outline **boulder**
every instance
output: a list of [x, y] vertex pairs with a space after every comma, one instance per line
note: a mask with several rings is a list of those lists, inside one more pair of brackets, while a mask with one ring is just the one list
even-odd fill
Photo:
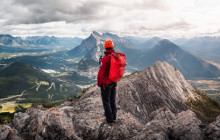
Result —
[[21, 138], [17, 135], [17, 133], [18, 135], [17, 130], [13, 129], [9, 126], [7, 125], [0, 125], [0, 140], [12, 140], [19, 139]]

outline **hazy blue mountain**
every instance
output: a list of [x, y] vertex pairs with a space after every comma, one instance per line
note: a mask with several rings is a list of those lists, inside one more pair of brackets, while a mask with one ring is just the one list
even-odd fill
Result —
[[139, 44], [138, 45], [139, 48], [144, 49], [150, 49], [154, 47], [161, 39], [162, 41], [162, 39], [158, 37], [155, 37], [151, 38]]
[[200, 57], [206, 59], [219, 63], [220, 63], [220, 37], [197, 37], [195, 38], [194, 38], [182, 40], [182, 42], [179, 41], [175, 41], [179, 46], [185, 50], [190, 52], [195, 55]]
[[32, 53], [49, 51], [49, 49], [45, 48], [40, 47], [42, 48], [30, 48], [26, 49], [22, 47], [21, 49], [20, 47], [2, 46], [0, 44], [0, 52], [3, 53]]
[[66, 61], [67, 58], [64, 52], [56, 52], [58, 53], [53, 53], [38, 55], [33, 56], [29, 55], [14, 57], [10, 58], [6, 58], [0, 59], [0, 64], [8, 64], [16, 62], [23, 62], [28, 64], [31, 65], [38, 67], [42, 69], [52, 69], [58, 71], [62, 71], [62, 68], [67, 66], [68, 65], [72, 65], [75, 63]]
[[124, 38], [118, 36], [114, 34], [108, 33], [103, 33], [102, 35], [97, 32], [94, 31], [89, 37], [82, 41], [80, 45], [73, 49], [69, 51], [69, 55], [76, 57], [84, 57], [93, 59], [96, 61], [100, 60], [99, 59], [99, 56], [104, 55], [104, 51], [105, 51], [103, 44], [104, 44], [105, 40], [109, 39], [113, 40], [115, 47], [113, 48], [117, 51], [124, 51], [124, 49], [134, 49], [134, 44], [132, 43], [128, 40]]
[[[99, 67], [98, 61], [100, 56], [103, 56], [105, 50], [103, 44], [106, 39], [112, 39], [115, 45], [116, 52], [122, 52], [126, 55], [127, 59], [127, 65], [126, 70], [133, 71], [140, 70], [155, 63], [155, 61], [166, 61], [179, 69], [187, 78], [200, 77], [206, 77], [210, 78], [212, 77], [219, 76], [219, 69], [214, 65], [187, 52], [183, 50], [178, 46], [167, 40], [162, 40], [157, 37], [152, 38], [141, 43], [149, 49], [137, 49], [138, 47], [132, 41], [125, 37], [119, 37], [118, 35], [110, 33], [105, 33], [101, 34], [94, 31], [88, 38], [82, 40], [81, 44], [66, 53], [65, 52], [55, 53], [39, 56], [26, 56], [18, 57], [7, 59], [1, 59], [0, 62], [2, 64], [8, 64], [14, 62], [21, 61], [45, 69], [51, 69], [63, 72], [68, 71], [76, 71], [78, 74], [83, 75], [91, 69], [90, 73], [93, 73], [93, 76], [89, 77], [92, 78], [96, 74]], [[38, 44], [39, 43], [43, 44], [41, 38], [37, 38], [34, 43]], [[49, 38], [45, 38], [44, 45], [47, 45], [47, 40], [53, 40], [53, 37]], [[217, 38], [213, 40], [211, 37], [210, 42], [216, 42]], [[184, 40], [178, 40], [183, 43], [184, 43]], [[207, 40], [207, 38], [197, 40]], [[196, 39], [195, 44], [199, 43]], [[12, 36], [8, 36], [9, 39]], [[213, 52], [214, 55], [217, 52]], [[82, 70], [85, 73], [81, 73]], [[156, 47], [151, 47], [154, 45]], [[214, 47], [217, 49], [218, 47]]]
[[170, 41], [180, 46], [189, 40], [186, 38], [172, 38], [174, 39], [170, 39]]
[[[206, 61], [203, 60], [183, 50], [178, 46], [174, 44], [168, 40], [161, 40], [161, 38], [155, 37], [148, 40], [142, 43], [142, 49], [133, 49], [137, 47], [131, 41], [125, 38], [122, 38], [114, 34], [106, 33], [100, 34], [94, 31], [87, 39], [83, 40], [81, 44], [72, 50], [68, 52], [70, 56], [77, 57], [84, 57], [80, 63], [84, 65], [77, 64], [81, 69], [85, 70], [89, 68], [89, 64], [94, 66], [98, 65], [98, 63], [94, 65], [95, 61], [98, 62], [99, 56], [103, 54], [104, 49], [103, 44], [106, 39], [112, 39], [115, 45], [115, 50], [120, 52], [120, 51], [126, 54], [128, 67], [133, 67], [139, 70], [151, 65], [157, 61], [166, 61], [179, 69], [187, 78], [200, 77], [209, 77], [209, 78], [213, 77], [220, 76], [220, 70], [215, 66]], [[145, 49], [143, 49], [145, 45]]]
[[1, 71], [0, 72], [0, 98], [5, 98], [9, 96], [22, 95], [19, 97], [23, 99], [19, 102], [24, 102], [39, 103], [57, 100], [60, 100], [65, 99], [72, 96], [76, 96], [81, 90], [81, 89], [74, 85], [66, 82], [60, 81], [39, 69], [30, 65], [20, 62], [15, 62], [17, 63], [13, 63], [9, 66]]
[[216, 77], [220, 76], [220, 69], [217, 67], [208, 62], [201, 59], [183, 50], [178, 46], [168, 40], [162, 40], [153, 48], [149, 51], [145, 52], [145, 55], [142, 55], [140, 59], [142, 62], [142, 66], [144, 67], [152, 65], [155, 61], [166, 61], [176, 67], [182, 72], [184, 76], [188, 78], [201, 77], [208, 77], [206, 78]]
[[37, 45], [53, 46], [57, 46], [72, 47], [77, 46], [82, 40], [82, 38], [74, 37], [75, 38], [67, 37], [57, 37], [51, 36], [53, 37], [43, 36], [30, 36], [32, 37], [27, 37], [26, 40], [28, 40], [30, 44]]
[[129, 36], [125, 36], [124, 38], [130, 41], [135, 45], [138, 45], [142, 43], [147, 40], [148, 40], [148, 38], [142, 37]]
[[0, 46], [20, 47], [33, 47], [44, 46], [48, 46], [52, 47], [55, 46], [70, 47], [74, 47], [78, 45], [82, 40], [82, 38], [74, 37], [75, 38], [67, 37], [57, 37], [51, 36], [53, 37], [45, 36], [31, 36], [23, 38], [19, 37], [14, 37], [10, 35], [0, 35]]
[[0, 45], [3, 46], [18, 46], [22, 45], [27, 41], [22, 40], [21, 37], [14, 37], [10, 35], [4, 35], [0, 34]]
[[90, 61], [89, 59], [95, 60], [98, 65], [98, 63], [100, 56], [104, 56], [104, 52], [105, 50], [103, 45], [105, 41], [105, 40], [109, 39], [113, 40], [115, 48], [114, 46], [114, 48], [116, 52], [123, 52], [127, 57], [127, 62], [129, 66], [137, 65], [137, 60], [136, 56], [138, 56], [141, 52], [137, 49], [136, 49], [134, 44], [129, 40], [127, 39], [114, 34], [108, 33], [99, 34], [99, 33], [94, 31], [89, 37], [82, 41], [82, 42], [80, 45], [73, 49], [68, 52], [69, 56], [76, 57], [82, 57], [87, 58], [82, 61], [85, 61], [87, 59]]
[[[74, 57], [82, 57], [89, 53], [91, 53], [91, 59], [94, 55], [94, 60], [97, 60], [99, 57], [100, 56], [97, 56], [98, 58], [96, 58], [96, 54], [101, 52], [101, 48], [103, 51], [103, 48], [98, 45], [98, 41], [100, 41], [100, 37], [98, 33], [93, 32], [90, 36], [82, 41], [80, 45], [73, 49], [68, 52], [69, 56]], [[97, 54], [98, 55], [100, 54]]]

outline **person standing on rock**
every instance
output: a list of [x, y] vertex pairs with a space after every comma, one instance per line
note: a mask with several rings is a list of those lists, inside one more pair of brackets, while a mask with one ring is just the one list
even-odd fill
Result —
[[122, 77], [124, 73], [125, 66], [126, 60], [125, 55], [122, 53], [115, 53], [114, 48], [114, 44], [112, 40], [106, 40], [104, 44], [104, 46], [106, 50], [104, 53], [105, 53], [105, 56], [102, 58], [100, 58], [100, 67], [97, 78], [97, 85], [100, 87], [101, 91], [102, 100], [105, 114], [106, 120], [109, 123], [114, 123], [114, 122], [116, 119], [117, 115], [116, 104], [115, 99], [116, 101], [116, 91], [117, 83]]

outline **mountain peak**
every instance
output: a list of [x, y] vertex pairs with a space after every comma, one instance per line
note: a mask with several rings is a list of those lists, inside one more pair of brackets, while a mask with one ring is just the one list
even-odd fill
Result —
[[99, 36], [101, 36], [101, 34], [95, 31], [93, 31], [92, 34]]
[[[112, 126], [110, 126], [104, 122], [103, 109], [102, 102], [100, 96], [100, 89], [96, 86], [89, 89], [79, 98], [72, 101], [68, 101], [61, 105], [50, 109], [46, 109], [42, 107], [34, 108], [30, 108], [24, 113], [15, 113], [13, 124], [15, 129], [24, 136], [29, 136], [29, 138], [48, 139], [55, 139], [59, 138], [66, 139], [169, 139], [170, 136], [174, 139], [183, 139], [187, 137], [194, 139], [204, 139], [206, 138], [201, 127], [202, 122], [192, 110], [188, 109], [185, 103], [190, 99], [198, 99], [203, 98], [194, 92], [195, 88], [191, 86], [191, 84], [187, 82], [179, 71], [166, 62], [157, 62], [152, 66], [124, 78], [118, 83], [117, 92], [117, 100], [118, 110], [116, 123]], [[213, 126], [220, 127], [216, 124], [208, 126], [209, 135], [216, 132]], [[36, 133], [31, 133], [34, 129]]]
[[105, 32], [107, 33], [103, 33], [102, 36], [107, 39], [119, 40], [117, 39], [121, 38], [116, 34], [114, 34], [109, 32]]
[[33, 69], [35, 68], [27, 64], [22, 62], [15, 62], [11, 64], [0, 72], [0, 76], [13, 76], [19, 74], [32, 73], [37, 70]]
[[105, 40], [108, 39], [112, 39], [114, 43], [115, 47], [115, 51], [120, 52], [131, 52], [133, 56], [134, 49], [132, 49], [133, 45], [130, 41], [124, 38], [118, 36], [114, 34], [108, 33], [104, 33], [101, 35], [98, 33], [94, 31], [93, 32], [89, 37], [83, 40], [81, 44], [75, 48], [69, 51], [68, 54], [70, 54], [72, 56], [89, 58], [90, 59], [92, 59], [98, 62], [99, 59], [101, 55], [104, 55], [104, 52], [105, 50], [103, 46]]
[[164, 39], [160, 41], [155, 45], [155, 48], [181, 48], [167, 39]]
[[162, 38], [155, 36], [150, 39], [155, 40], [159, 40], [157, 41], [162, 40]]
[[99, 33], [95, 31], [93, 31], [91, 35], [93, 35], [93, 36], [101, 38], [102, 35]]
[[100, 40], [102, 35], [95, 31], [93, 31], [90, 36], [91, 37], [92, 37], [97, 40]]
[[4, 37], [13, 38], [13, 36], [8, 34], [0, 34], [0, 37]]
[[164, 44], [174, 44], [172, 42], [167, 39], [163, 39], [159, 41], [159, 43]]

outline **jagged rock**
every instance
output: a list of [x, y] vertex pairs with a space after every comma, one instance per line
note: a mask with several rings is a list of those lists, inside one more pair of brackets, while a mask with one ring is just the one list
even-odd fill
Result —
[[0, 140], [11, 140], [20, 139], [17, 134], [17, 130], [11, 128], [10, 126], [6, 125], [0, 125]]
[[208, 136], [209, 134], [209, 138], [212, 140], [219, 140], [220, 138], [220, 116], [218, 116], [214, 122], [209, 124], [207, 127], [206, 132]]
[[[40, 107], [36, 108], [30, 108], [24, 113], [15, 113], [13, 122], [14, 126], [22, 137], [32, 139], [74, 139], [78, 140], [85, 139], [129, 139], [135, 139], [139, 140], [146, 139], [154, 140], [183, 139], [187, 139], [192, 140], [196, 139], [203, 140], [205, 137], [201, 128], [202, 123], [193, 112], [184, 105], [188, 98], [198, 98], [201, 96], [192, 91], [195, 89], [185, 80], [181, 73], [166, 62], [158, 62], [152, 67], [147, 68], [142, 71], [124, 78], [118, 83], [117, 92], [117, 100], [118, 110], [116, 123], [112, 126], [105, 122], [104, 112], [101, 99], [100, 90], [97, 86], [93, 87], [86, 91], [84, 95], [80, 98], [72, 101], [67, 101], [62, 105], [48, 109]], [[216, 133], [219, 129], [217, 123], [213, 123], [213, 128], [210, 123], [210, 136], [215, 135], [218, 137]]]
[[[196, 116], [196, 114], [190, 110], [183, 111], [175, 115], [167, 106], [161, 108], [156, 110], [157, 111], [152, 112], [150, 116], [154, 119], [152, 120], [154, 121], [148, 122], [151, 123], [156, 121], [158, 125], [156, 126], [160, 128], [162, 128], [158, 130], [163, 130], [162, 133], [159, 133], [160, 135], [164, 136], [164, 137], [160, 139], [165, 139], [167, 138], [163, 133], [169, 134], [168, 137], [170, 137], [174, 139], [183, 140], [202, 140], [206, 137], [203, 134], [201, 128], [200, 130], [200, 126], [202, 123]], [[153, 132], [157, 132], [155, 129]]]
[[153, 140], [169, 140], [169, 130], [165, 127], [167, 126], [164, 126], [162, 121], [158, 120], [154, 120], [146, 124], [144, 129], [145, 135], [146, 136], [142, 135], [142, 139]]
[[150, 114], [151, 119], [154, 120], [160, 120], [164, 127], [165, 126], [167, 128], [169, 128], [173, 123], [174, 117], [175, 119], [175, 114], [166, 106], [163, 107], [158, 109], [154, 111]]
[[186, 110], [187, 108], [183, 103], [190, 97], [194, 99], [197, 95], [191, 91], [195, 90], [191, 85], [191, 84], [187, 82], [180, 72], [166, 62], [157, 62], [151, 67], [149, 67], [140, 72], [138, 72], [128, 77], [123, 79], [118, 85], [118, 103], [124, 110], [128, 111], [137, 116], [139, 120], [143, 122], [147, 122], [150, 120], [149, 115], [151, 112], [162, 107], [167, 106], [171, 110], [176, 113]]
[[73, 113], [73, 108], [69, 106], [64, 106], [66, 107], [58, 108], [54, 108], [47, 110], [43, 111], [35, 108], [30, 108], [25, 112], [27, 113], [16, 113], [14, 117], [14, 125], [18, 132], [26, 136], [34, 138], [38, 134], [39, 136], [48, 137], [52, 139], [56, 139], [62, 138], [62, 136], [66, 137], [71, 139], [71, 135], [75, 133], [73, 127], [72, 119]]
[[174, 138], [182, 140], [203, 140], [204, 138], [204, 136], [199, 126], [203, 123], [197, 118], [195, 113], [190, 110], [189, 110], [181, 112], [177, 115], [174, 121], [172, 129]]
[[28, 109], [26, 113], [19, 113], [15, 114], [14, 124], [16, 129], [22, 134], [27, 137], [28, 136], [32, 138], [42, 137], [50, 139], [98, 139], [96, 138], [103, 139], [116, 139], [120, 138], [123, 139], [127, 139], [131, 138], [136, 134], [141, 131], [143, 127], [139, 121], [130, 113], [125, 112], [121, 110], [118, 111], [118, 118], [117, 123], [113, 126], [109, 126], [108, 124], [104, 123], [104, 119], [102, 105], [101, 100], [98, 95], [95, 96], [98, 98], [87, 98], [82, 101], [77, 102], [70, 106], [61, 107], [53, 108], [43, 111], [35, 108]]

